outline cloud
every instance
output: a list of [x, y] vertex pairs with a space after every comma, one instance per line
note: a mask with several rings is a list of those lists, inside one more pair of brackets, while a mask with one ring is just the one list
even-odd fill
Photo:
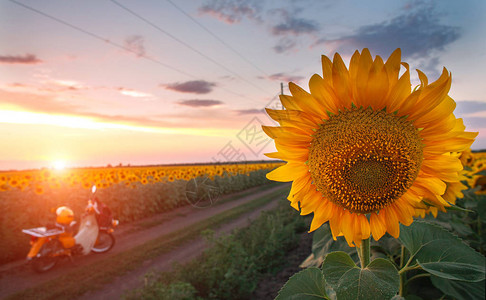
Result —
[[208, 14], [213, 16], [220, 20], [230, 24], [238, 23], [242, 21], [245, 17], [256, 21], [261, 22], [262, 1], [256, 0], [235, 0], [223, 1], [215, 0], [211, 0], [199, 8], [199, 12], [202, 14]]
[[12, 55], [0, 56], [0, 63], [9, 64], [36, 64], [44, 62], [35, 56], [37, 55], [29, 54], [25, 54], [24, 56], [20, 55]]
[[261, 113], [265, 113], [264, 109], [243, 109], [241, 110], [233, 110], [239, 115], [252, 115]]
[[124, 42], [124, 46], [139, 57], [141, 57], [145, 55], [144, 39], [142, 36], [138, 35], [132, 35], [128, 37], [127, 37]]
[[318, 32], [319, 28], [318, 24], [315, 21], [302, 18], [297, 18], [296, 16], [288, 14], [285, 10], [282, 14], [284, 18], [279, 24], [272, 26], [271, 31], [273, 35], [281, 36], [282, 35], [287, 35], [291, 34], [296, 36], [304, 34], [312, 34]]
[[270, 32], [273, 36], [279, 37], [276, 44], [272, 49], [277, 53], [284, 53], [293, 50], [297, 51], [297, 46], [302, 36], [309, 36], [316, 40], [316, 35], [319, 31], [319, 25], [316, 21], [304, 18], [298, 17], [298, 15], [302, 10], [301, 8], [293, 7], [290, 12], [286, 9], [280, 8], [267, 11], [268, 19], [271, 24], [269, 28]]
[[[278, 73], [272, 74], [267, 77], [265, 77], [266, 78], [273, 81], [286, 82], [292, 82], [296, 83], [304, 79], [305, 79], [305, 77], [297, 75], [293, 75], [282, 73], [284, 72], [280, 72]], [[258, 77], [260, 78], [264, 78], [264, 77]]]
[[187, 93], [204, 94], [210, 93], [213, 90], [211, 89], [217, 85], [214, 83], [202, 80], [196, 80], [194, 81], [190, 81], [179, 83], [175, 83], [164, 85], [166, 89], [173, 90], [179, 92]]
[[223, 104], [223, 102], [218, 100], [205, 100], [197, 99], [193, 99], [191, 100], [182, 100], [178, 102], [176, 102], [180, 105], [192, 107], [196, 108], [203, 107], [210, 107], [217, 106]]
[[446, 46], [457, 40], [461, 35], [460, 28], [453, 26], [440, 24], [440, 15], [430, 6], [420, 3], [414, 9], [385, 22], [360, 27], [352, 34], [336, 39], [330, 40], [326, 38], [322, 38], [317, 41], [314, 46], [324, 44], [333, 48], [337, 51], [344, 52], [351, 52], [355, 49], [368, 48], [373, 52], [384, 56], [388, 55], [397, 48], [401, 48], [403, 56], [410, 58], [418, 59], [426, 57], [431, 58], [438, 52], [444, 50]]
[[264, 5], [270, 6], [268, 2], [255, 0], [231, 0], [227, 1], [211, 0], [199, 8], [199, 13], [210, 15], [221, 21], [231, 24], [239, 23], [245, 19], [249, 20], [255, 23], [259, 26], [265, 26], [264, 30], [268, 30], [270, 34], [278, 38], [273, 50], [278, 53], [283, 53], [298, 49], [299, 36], [310, 35], [316, 40], [315, 34], [319, 31], [319, 22], [297, 16], [303, 9], [297, 4], [293, 2], [289, 4], [292, 8], [286, 9], [282, 8], [270, 9]]
[[147, 93], [131, 89], [123, 88], [124, 87], [120, 87], [116, 89], [123, 95], [138, 98], [148, 98], [155, 97], [151, 94]]
[[286, 38], [281, 38], [273, 48], [274, 51], [278, 53], [283, 53], [288, 52], [293, 49], [294, 49], [297, 44], [295, 40], [294, 39]]

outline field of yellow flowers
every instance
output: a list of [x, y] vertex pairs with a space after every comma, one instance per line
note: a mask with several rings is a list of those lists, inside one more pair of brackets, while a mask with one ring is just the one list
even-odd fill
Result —
[[[0, 172], [0, 231], [3, 247], [0, 247], [0, 264], [24, 256], [28, 251], [28, 239], [20, 229], [42, 226], [51, 223], [55, 220], [53, 210], [60, 205], [66, 205], [73, 210], [78, 221], [87, 203], [93, 185], [98, 186], [97, 195], [113, 212], [115, 217], [124, 223], [140, 219], [184, 205], [193, 204], [189, 193], [196, 193], [208, 194], [206, 190], [193, 191], [195, 181], [198, 189], [208, 187], [217, 196], [268, 183], [265, 174], [283, 164], [280, 162], [256, 162], [246, 163], [211, 164], [160, 166], [88, 168], [58, 170], [52, 169]], [[197, 181], [206, 183], [197, 186]]]

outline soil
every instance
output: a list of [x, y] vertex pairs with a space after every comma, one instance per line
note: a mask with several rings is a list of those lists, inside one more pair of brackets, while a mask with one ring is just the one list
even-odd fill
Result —
[[279, 291], [291, 276], [302, 270], [299, 266], [311, 253], [312, 245], [312, 234], [305, 232], [300, 235], [300, 241], [297, 247], [287, 254], [287, 264], [280, 271], [275, 274], [267, 274], [263, 276], [252, 296], [251, 299], [268, 300], [274, 300]]
[[[255, 187], [249, 191], [256, 191], [244, 197], [240, 196], [247, 191], [221, 197], [216, 205], [203, 208], [198, 208], [191, 206], [182, 207], [141, 221], [119, 226], [115, 231], [116, 245], [110, 252], [102, 254], [93, 254], [75, 257], [73, 262], [66, 260], [60, 261], [54, 269], [42, 274], [35, 273], [22, 260], [0, 266], [0, 299], [12, 294], [57, 278], [73, 271], [78, 267], [85, 266], [130, 249], [158, 237], [180, 229], [251, 201], [257, 198], [271, 193], [282, 188], [282, 185], [271, 187], [262, 191]], [[188, 261], [202, 253], [206, 245], [201, 237], [179, 246], [174, 250], [155, 259], [145, 261], [138, 269], [126, 275], [115, 278], [111, 284], [105, 285], [102, 289], [89, 292], [82, 296], [81, 299], [119, 299], [129, 290], [143, 286], [145, 273], [153, 270], [167, 271], [171, 269], [174, 262], [182, 263]], [[224, 233], [240, 227], [246, 226], [264, 210], [270, 210], [276, 206], [278, 198], [259, 208], [245, 214], [225, 224], [215, 231], [219, 234]], [[147, 229], [147, 224], [153, 225]], [[229, 201], [224, 200], [236, 199]]]

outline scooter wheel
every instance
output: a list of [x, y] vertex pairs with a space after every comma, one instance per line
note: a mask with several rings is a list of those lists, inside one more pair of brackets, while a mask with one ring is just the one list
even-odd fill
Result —
[[51, 240], [42, 246], [39, 252], [39, 255], [32, 260], [31, 263], [32, 268], [35, 272], [40, 273], [46, 272], [53, 268], [56, 264], [60, 256], [55, 256], [56, 252], [63, 248], [61, 244], [58, 240]]
[[112, 234], [105, 231], [100, 231], [98, 235], [97, 239], [94, 245], [91, 250], [92, 252], [97, 253], [104, 253], [109, 251], [115, 244], [115, 239], [113, 235]]

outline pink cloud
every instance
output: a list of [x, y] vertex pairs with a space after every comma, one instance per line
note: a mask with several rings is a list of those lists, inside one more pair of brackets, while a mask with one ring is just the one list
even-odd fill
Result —
[[0, 55], [0, 63], [7, 64], [37, 64], [43, 62], [43, 61], [39, 59], [36, 55], [30, 54], [29, 54], [22, 55]]

